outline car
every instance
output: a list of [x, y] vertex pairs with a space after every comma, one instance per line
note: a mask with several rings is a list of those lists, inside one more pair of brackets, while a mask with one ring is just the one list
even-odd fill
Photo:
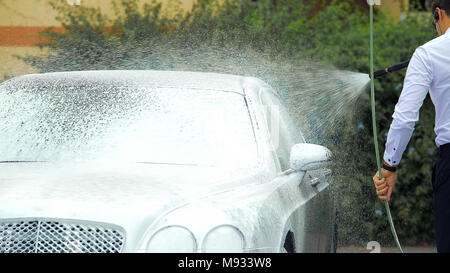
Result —
[[332, 176], [330, 165], [333, 159], [330, 150], [323, 146], [307, 143], [276, 91], [259, 78], [205, 72], [115, 70], [111, 71], [74, 71], [22, 75], [3, 82], [0, 89], [0, 253], [15, 253], [68, 252], [97, 253], [126, 252], [189, 253], [194, 252], [251, 253], [332, 252], [336, 250], [336, 211], [331, 190]]

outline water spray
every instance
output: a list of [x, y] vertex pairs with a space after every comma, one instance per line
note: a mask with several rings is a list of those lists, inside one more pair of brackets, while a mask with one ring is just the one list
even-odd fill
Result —
[[[373, 9], [374, 1], [368, 1], [370, 8], [370, 74], [371, 82], [370, 80], [371, 94], [372, 121], [373, 123], [373, 134], [375, 150], [378, 170], [380, 180], [382, 179], [381, 166], [380, 156], [378, 146], [377, 129], [376, 125], [375, 104], [375, 95], [374, 78], [375, 80], [374, 73], [374, 56], [373, 33]], [[396, 244], [401, 253], [403, 253], [403, 251], [398, 238], [394, 225], [390, 211], [388, 200], [384, 200], [385, 207], [387, 214], [388, 220], [390, 224], [392, 234], [393, 234]], [[385, 74], [392, 71], [388, 71], [388, 69], [384, 69], [385, 73], [379, 73], [384, 75]], [[395, 68], [401, 69], [399, 65]]]

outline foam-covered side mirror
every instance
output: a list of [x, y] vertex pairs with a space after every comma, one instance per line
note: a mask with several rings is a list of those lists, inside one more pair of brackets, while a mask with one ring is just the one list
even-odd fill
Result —
[[302, 171], [315, 170], [321, 168], [326, 167], [330, 165], [332, 161], [332, 153], [329, 149], [325, 147], [320, 145], [310, 144], [300, 143], [302, 144], [297, 144], [292, 147], [290, 155], [290, 168], [296, 171]]

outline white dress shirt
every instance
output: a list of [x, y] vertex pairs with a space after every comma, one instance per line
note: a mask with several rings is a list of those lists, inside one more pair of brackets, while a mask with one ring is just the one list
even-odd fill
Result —
[[450, 142], [450, 27], [445, 34], [430, 41], [424, 45], [417, 48], [412, 57], [405, 76], [403, 89], [393, 115], [393, 120], [388, 135], [383, 159], [390, 165], [398, 165], [414, 130], [415, 123], [419, 120], [419, 111], [429, 90], [432, 101], [435, 106], [435, 132], [437, 136], [435, 142], [438, 147], [442, 145]]

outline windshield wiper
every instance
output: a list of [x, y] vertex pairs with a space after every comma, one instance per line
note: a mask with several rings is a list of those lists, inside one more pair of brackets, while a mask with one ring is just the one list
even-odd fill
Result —
[[0, 161], [0, 163], [30, 163], [43, 162], [47, 162], [45, 161]]

